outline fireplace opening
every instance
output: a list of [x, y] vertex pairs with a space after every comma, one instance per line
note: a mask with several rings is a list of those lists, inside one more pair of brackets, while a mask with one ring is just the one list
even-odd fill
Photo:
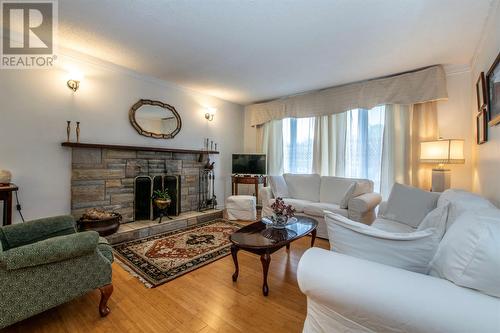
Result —
[[167, 189], [171, 199], [171, 203], [167, 211], [169, 216], [178, 216], [181, 212], [181, 182], [180, 175], [169, 175], [158, 175], [153, 177], [147, 176], [139, 176], [135, 178], [134, 189], [134, 220], [155, 220], [160, 216], [160, 212], [158, 208], [153, 205], [151, 198], [154, 191]]
[[[181, 188], [180, 175], [163, 175], [161, 176], [155, 176], [153, 179], [153, 187], [152, 191], [159, 190], [167, 189], [170, 196], [172, 202], [167, 210], [169, 216], [178, 216], [181, 211], [181, 202], [180, 198]], [[153, 206], [153, 220], [160, 216], [160, 212], [158, 208]]]
[[136, 177], [134, 185], [134, 220], [150, 220], [152, 215], [151, 194], [152, 196], [152, 182], [151, 177], [147, 176], [140, 176]]

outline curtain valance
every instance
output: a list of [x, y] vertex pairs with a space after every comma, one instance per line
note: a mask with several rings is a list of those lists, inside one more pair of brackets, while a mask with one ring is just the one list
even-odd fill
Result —
[[433, 66], [421, 70], [387, 77], [354, 83], [288, 97], [263, 103], [259, 103], [247, 106], [245, 110], [249, 111], [251, 126], [261, 125], [271, 120], [276, 120], [290, 117], [301, 118], [335, 114], [358, 108], [370, 109], [380, 104], [414, 104], [447, 99], [446, 76], [442, 66]]

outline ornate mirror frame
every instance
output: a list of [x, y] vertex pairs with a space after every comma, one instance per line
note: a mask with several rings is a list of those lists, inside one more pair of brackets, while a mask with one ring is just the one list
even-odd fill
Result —
[[[159, 101], [155, 101], [146, 99], [141, 99], [134, 104], [131, 108], [129, 112], [129, 119], [132, 125], [137, 131], [141, 135], [158, 139], [171, 139], [175, 137], [180, 131], [182, 126], [182, 121], [180, 116], [174, 107], [168, 104]], [[148, 105], [157, 106], [168, 110], [173, 113], [177, 121], [178, 126], [174, 131], [168, 134], [162, 134], [150, 132], [143, 129], [138, 123], [135, 116], [137, 110], [144, 105]]]

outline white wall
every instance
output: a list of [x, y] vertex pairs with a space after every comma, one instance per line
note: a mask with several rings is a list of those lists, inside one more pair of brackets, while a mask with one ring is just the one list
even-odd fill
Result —
[[[489, 141], [481, 145], [474, 145], [473, 153], [476, 160], [476, 167], [474, 170], [474, 190], [478, 192], [500, 205], [500, 178], [499, 174], [500, 166], [500, 125], [493, 127], [489, 127]], [[474, 120], [477, 112], [475, 89], [475, 83], [481, 71], [487, 73], [497, 56], [500, 50], [500, 6], [497, 1], [497, 4], [490, 16], [489, 21], [483, 33], [483, 37], [472, 63], [472, 68], [471, 93], [473, 97], [471, 103], [472, 116]]]
[[[59, 56], [60, 68], [47, 70], [0, 70], [0, 99], [2, 103], [0, 111], [0, 169], [9, 169], [13, 174], [13, 182], [19, 185], [25, 219], [70, 213], [70, 175], [71, 150], [60, 145], [66, 138], [66, 120], [81, 121], [81, 142], [198, 149], [203, 147], [203, 138], [209, 137], [219, 144], [221, 155], [215, 156], [216, 166], [216, 192], [221, 206], [230, 193], [231, 153], [243, 151], [243, 110], [241, 106], [134, 73], [119, 67], [71, 52], [71, 56]], [[159, 100], [175, 106], [182, 118], [183, 128], [173, 140], [157, 140], [140, 136], [130, 124], [128, 118], [129, 108], [140, 98]], [[74, 93], [66, 87], [69, 67], [77, 67], [84, 75], [80, 90]], [[204, 117], [204, 107], [216, 107], [217, 113], [214, 120], [209, 123]], [[13, 215], [18, 222], [20, 217], [14, 211]]]
[[448, 101], [438, 101], [438, 119], [439, 135], [444, 138], [464, 139], [464, 150], [465, 164], [453, 165], [445, 166], [451, 170], [451, 187], [463, 189], [471, 191], [473, 187], [472, 173], [474, 162], [472, 156], [472, 148], [475, 143], [475, 139], [473, 136], [475, 125], [470, 118], [470, 108], [471, 98], [470, 85], [471, 75], [469, 66], [459, 66], [458, 68], [454, 66], [453, 68], [447, 68], [447, 79]]

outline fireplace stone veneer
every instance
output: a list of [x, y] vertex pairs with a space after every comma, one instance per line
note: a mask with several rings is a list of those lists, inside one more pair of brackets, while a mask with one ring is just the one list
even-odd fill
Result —
[[99, 148], [84, 148], [72, 147], [72, 156], [71, 207], [73, 217], [79, 218], [87, 208], [99, 208], [120, 213], [123, 217], [122, 222], [130, 222], [134, 220], [134, 185], [136, 177], [143, 176], [149, 176], [180, 175], [180, 208], [182, 212], [198, 210], [199, 203], [198, 201], [199, 175], [206, 162], [204, 154], [203, 161], [199, 161], [200, 154], [126, 150]]

